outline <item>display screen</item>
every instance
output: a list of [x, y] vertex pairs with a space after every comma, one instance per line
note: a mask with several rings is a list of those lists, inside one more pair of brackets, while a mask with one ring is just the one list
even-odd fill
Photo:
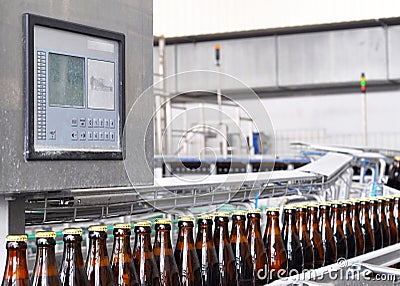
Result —
[[103, 61], [99, 60], [88, 59], [88, 107], [94, 109], [114, 110], [115, 100], [115, 90], [114, 86], [115, 82], [115, 64], [112, 62]]
[[50, 106], [79, 107], [84, 107], [85, 89], [85, 59], [81, 57], [62, 55], [61, 54], [49, 53], [48, 58], [48, 76], [49, 98], [49, 102]]

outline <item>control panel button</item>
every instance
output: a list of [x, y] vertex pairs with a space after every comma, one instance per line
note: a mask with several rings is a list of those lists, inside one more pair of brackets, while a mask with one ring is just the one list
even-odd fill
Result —
[[95, 131], [93, 133], [93, 139], [94, 141], [98, 141], [99, 138], [98, 133], [99, 132]]
[[49, 133], [49, 140], [56, 140], [56, 130], [50, 130]]
[[73, 127], [77, 127], [78, 126], [78, 122], [77, 118], [72, 118], [71, 121], [71, 126]]
[[104, 139], [105, 141], [109, 141], [110, 138], [109, 133], [110, 132], [104, 132]]
[[82, 127], [86, 127], [86, 119], [84, 118], [80, 118], [79, 122], [79, 126]]
[[72, 131], [71, 134], [71, 138], [73, 141], [77, 141], [78, 139], [78, 132], [76, 131]]
[[87, 121], [87, 126], [90, 128], [94, 127], [93, 126], [93, 119], [92, 118], [88, 118]]
[[88, 141], [93, 141], [93, 132], [92, 131], [88, 131], [87, 133], [87, 137]]
[[110, 128], [115, 128], [115, 124], [114, 119], [111, 119], [109, 120]]
[[86, 139], [86, 132], [84, 131], [80, 131], [79, 133], [79, 137], [80, 141], [85, 141]]
[[93, 118], [93, 127], [97, 128], [98, 126], [99, 128], [99, 122], [98, 118]]
[[108, 133], [110, 134], [110, 141], [115, 141], [115, 133], [113, 132]]
[[101, 118], [99, 118], [99, 126], [100, 128], [104, 128], [104, 120]]
[[100, 130], [99, 135], [99, 140], [102, 141], [104, 140], [104, 132], [101, 132]]

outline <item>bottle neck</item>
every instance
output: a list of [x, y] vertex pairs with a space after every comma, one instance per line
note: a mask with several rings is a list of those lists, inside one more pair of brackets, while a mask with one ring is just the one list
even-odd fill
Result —
[[14, 279], [18, 280], [25, 279], [29, 279], [29, 274], [27, 266], [26, 252], [27, 246], [25, 242], [7, 242], [7, 253], [6, 266], [4, 274], [4, 281]]
[[341, 224], [342, 223], [341, 210], [338, 208], [333, 208], [333, 210], [332, 221], [337, 224]]
[[113, 259], [112, 257], [113, 262], [119, 262], [128, 263], [132, 261], [132, 255], [130, 241], [130, 234], [115, 234], [114, 232], [114, 240], [113, 255]]
[[166, 249], [172, 249], [172, 245], [171, 241], [170, 230], [164, 229], [158, 229], [157, 231], [156, 229], [155, 241], [155, 245], [162, 246]]
[[309, 219], [309, 224], [310, 228], [312, 226], [316, 226], [318, 223], [317, 211], [315, 210], [309, 210], [309, 216], [308, 221]]
[[135, 236], [135, 240], [134, 251], [142, 251], [151, 253], [152, 252], [151, 241], [150, 232], [137, 232]]
[[107, 249], [106, 243], [107, 237], [107, 233], [103, 232], [99, 232], [91, 233], [90, 231], [89, 236], [90, 240], [89, 241], [88, 264], [89, 263], [93, 266], [108, 266], [109, 264]]
[[82, 239], [79, 235], [79, 237], [74, 237], [70, 239], [65, 237], [64, 238], [64, 242], [63, 263], [69, 263], [73, 262], [77, 268], [83, 268], [84, 266], [83, 257], [81, 247], [81, 243]]
[[193, 235], [193, 227], [191, 226], [182, 226], [179, 228], [178, 241], [185, 241], [190, 244], [194, 244]]
[[57, 276], [58, 272], [56, 267], [55, 248], [55, 239], [44, 239], [42, 238], [37, 240], [37, 252], [35, 265], [34, 276]]
[[360, 215], [362, 218], [369, 219], [369, 212], [367, 206], [368, 205], [362, 204], [360, 207]]
[[234, 219], [232, 223], [232, 235], [235, 235], [244, 236], [245, 228], [245, 221], [243, 220], [238, 220]]
[[278, 235], [280, 236], [279, 216], [277, 215], [271, 215], [267, 217], [267, 224], [266, 229], [267, 231], [267, 235], [273, 235], [277, 236]]
[[252, 217], [254, 218], [248, 218], [247, 230], [249, 234], [251, 232], [253, 233], [255, 237], [257, 237], [261, 238], [261, 227], [260, 218], [256, 217]]
[[299, 232], [305, 230], [306, 230], [307, 226], [306, 221], [306, 213], [302, 211], [299, 211], [297, 215], [296, 225]]
[[197, 241], [201, 241], [205, 242], [212, 241], [212, 225], [210, 224], [199, 224], [198, 227], [197, 237]]
[[287, 233], [287, 231], [296, 232], [295, 218], [294, 214], [290, 213], [285, 213], [284, 222], [284, 228]]

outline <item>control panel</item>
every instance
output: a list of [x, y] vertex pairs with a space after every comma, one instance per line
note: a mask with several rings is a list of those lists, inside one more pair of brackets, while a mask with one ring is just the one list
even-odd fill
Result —
[[26, 37], [27, 41], [26, 52], [27, 65], [26, 69], [27, 108], [26, 143], [26, 156], [27, 160], [40, 159], [61, 159], [65, 160], [90, 159], [122, 159], [122, 136], [125, 106], [124, 102], [124, 35], [117, 33], [48, 18], [26, 14]]

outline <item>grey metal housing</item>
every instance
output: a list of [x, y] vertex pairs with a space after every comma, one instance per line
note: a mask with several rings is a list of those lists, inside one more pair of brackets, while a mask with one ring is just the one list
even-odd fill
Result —
[[[25, 12], [58, 19], [121, 33], [125, 35], [126, 45], [126, 62], [125, 66], [126, 74], [126, 112], [127, 116], [133, 104], [143, 91], [152, 85], [152, 66], [153, 62], [152, 55], [153, 38], [152, 33], [152, 1], [137, 0], [127, 1], [102, 1], [96, 0], [80, 1], [76, 0], [66, 1], [16, 1], [6, 0], [1, 3], [0, 18], [0, 130], [1, 137], [0, 142], [0, 194], [5, 193], [13, 194], [28, 192], [40, 192], [81, 188], [113, 187], [130, 186], [130, 182], [126, 173], [123, 161], [112, 160], [100, 161], [96, 160], [88, 161], [39, 161], [27, 162], [24, 158], [24, 119], [25, 115], [24, 96], [23, 27], [22, 16]], [[152, 168], [147, 166], [153, 164], [153, 134], [151, 124], [143, 119], [153, 112], [153, 97], [143, 97], [140, 102], [141, 112], [130, 116], [134, 118], [135, 125], [130, 127], [130, 134], [135, 134], [135, 140], [130, 152], [135, 152], [137, 159], [136, 164], [130, 166], [134, 171], [135, 176], [131, 177], [132, 183], [139, 185], [153, 184], [153, 177]]]

